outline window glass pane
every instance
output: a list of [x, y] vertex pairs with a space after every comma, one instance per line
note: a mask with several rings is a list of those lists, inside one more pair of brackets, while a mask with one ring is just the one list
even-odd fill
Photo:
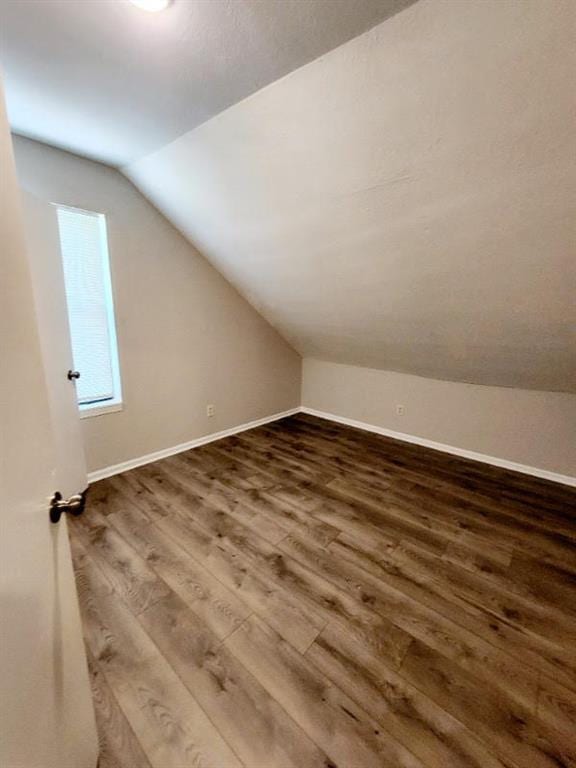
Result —
[[115, 392], [115, 358], [116, 354], [111, 300], [105, 219], [104, 215], [58, 206], [58, 219], [74, 365], [81, 375], [76, 384], [79, 404], [111, 400], [120, 393]]

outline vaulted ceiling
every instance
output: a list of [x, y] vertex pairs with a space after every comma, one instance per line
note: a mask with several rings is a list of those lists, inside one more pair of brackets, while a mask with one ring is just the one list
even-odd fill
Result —
[[[576, 4], [562, 0], [420, 0], [416, 3], [354, 3], [360, 9], [379, 5], [387, 19], [374, 28], [291, 73], [124, 168], [124, 172], [304, 356], [449, 380], [545, 390], [576, 391], [576, 134], [574, 126], [576, 50], [573, 44]], [[135, 94], [135, 123], [124, 117], [114, 158], [126, 157], [125, 139], [132, 132], [135, 147], [172, 138], [190, 117], [192, 106], [183, 104], [181, 122], [164, 121], [166, 100], [157, 93], [158, 135], [144, 121], [140, 141]], [[211, 106], [190, 126], [255, 89], [242, 85], [221, 100], [205, 95]], [[112, 124], [97, 94], [93, 114], [101, 113], [105, 133]], [[303, 62], [299, 53], [283, 72]], [[281, 0], [266, 2], [276, 13]], [[295, 31], [286, 20], [288, 41]], [[261, 10], [257, 0], [245, 4]], [[277, 76], [269, 68], [266, 82]]]
[[129, 176], [305, 356], [459, 381], [547, 390], [576, 390], [576, 133], [574, 126], [576, 51], [573, 41], [576, 18], [576, 3], [534, 0], [422, 0], [368, 32], [260, 92], [127, 169]]
[[15, 132], [112, 165], [123, 165], [173, 140], [243, 98], [359, 34], [415, 1], [411, 0], [174, 0], [163, 13], [148, 13], [124, 0], [0, 0], [0, 46], [10, 122]]

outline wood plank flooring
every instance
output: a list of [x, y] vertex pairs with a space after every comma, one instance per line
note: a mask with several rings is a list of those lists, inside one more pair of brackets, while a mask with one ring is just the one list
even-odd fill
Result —
[[100, 768], [544, 768], [576, 767], [576, 490], [299, 415], [125, 473], [92, 485], [84, 515], [70, 521], [71, 539], [101, 743]]

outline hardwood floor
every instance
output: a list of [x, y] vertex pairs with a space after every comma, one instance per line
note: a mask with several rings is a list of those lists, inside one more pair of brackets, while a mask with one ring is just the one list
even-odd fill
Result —
[[100, 768], [465, 768], [553, 768], [576, 766], [576, 490], [299, 415], [151, 464], [93, 485], [85, 514], [69, 523], [102, 748]]

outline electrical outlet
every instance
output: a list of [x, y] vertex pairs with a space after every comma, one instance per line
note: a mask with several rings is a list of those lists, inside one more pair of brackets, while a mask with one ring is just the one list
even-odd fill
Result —
[[208, 404], [206, 408], [206, 415], [209, 417], [214, 417], [215, 415], [215, 405], [213, 404]]
[[402, 416], [405, 414], [405, 406], [403, 405], [397, 404], [396, 407], [396, 411], [397, 415]]

